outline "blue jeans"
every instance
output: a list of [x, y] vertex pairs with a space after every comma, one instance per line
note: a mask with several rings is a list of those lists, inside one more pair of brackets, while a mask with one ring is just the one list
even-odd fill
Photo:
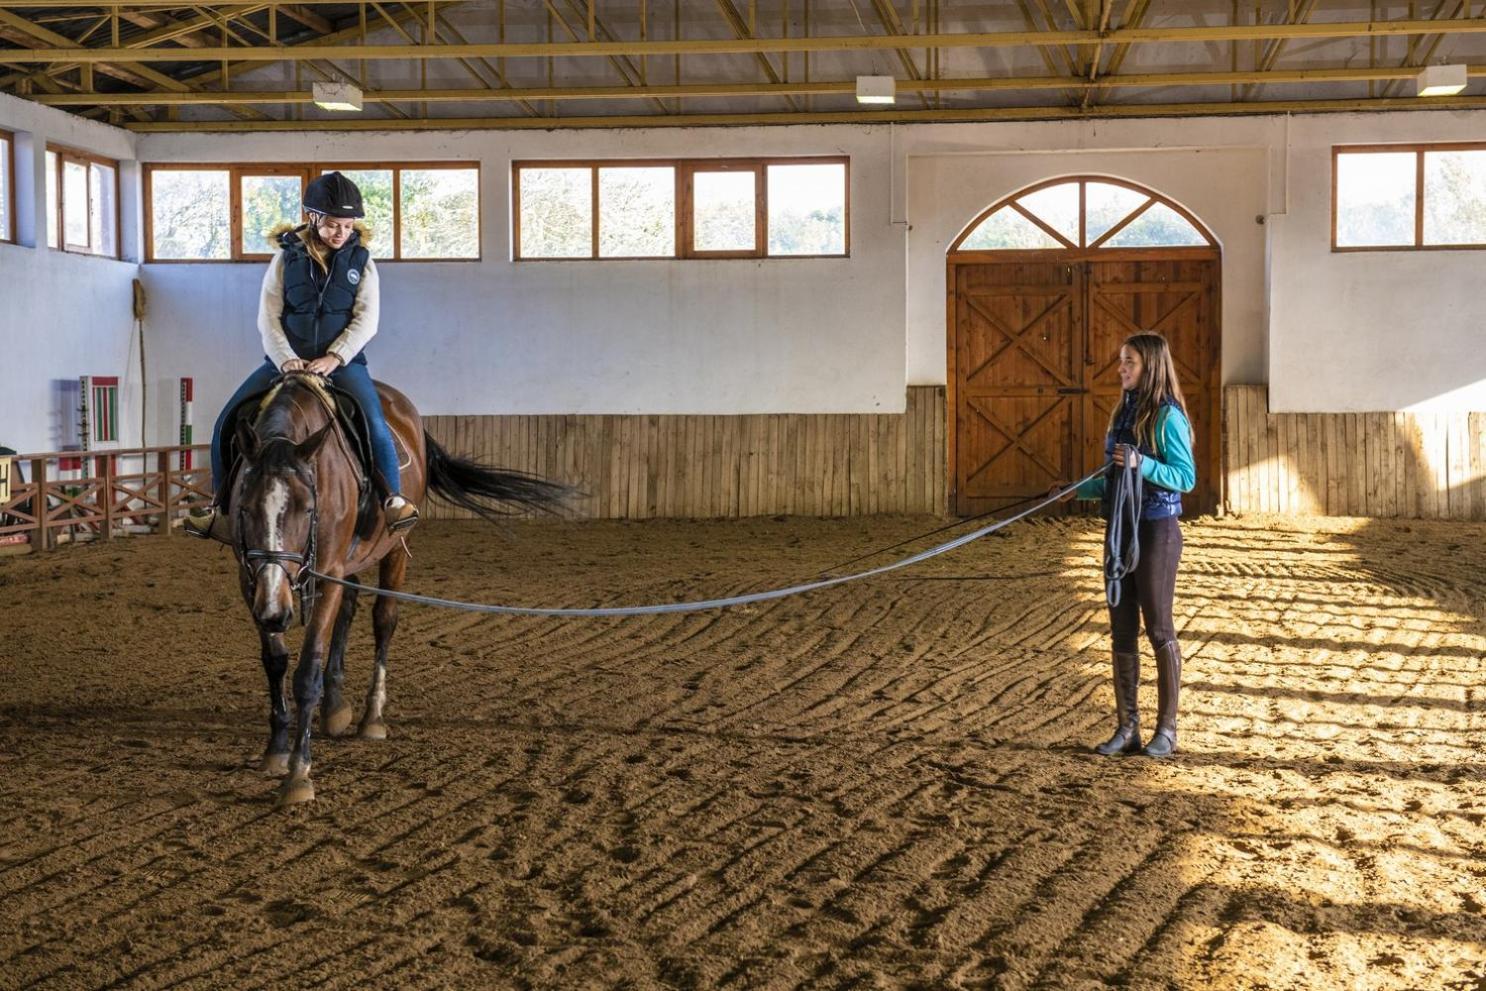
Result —
[[[329, 378], [339, 388], [354, 397], [367, 417], [375, 469], [390, 494], [400, 494], [400, 470], [395, 444], [372, 379], [365, 363], [354, 362], [339, 368]], [[213, 491], [219, 493], [220, 483], [226, 473], [221, 450], [221, 436], [229, 413], [249, 397], [267, 390], [280, 373], [271, 360], [265, 359], [264, 363], [254, 370], [230, 398], [217, 418], [212, 435], [211, 460]]]

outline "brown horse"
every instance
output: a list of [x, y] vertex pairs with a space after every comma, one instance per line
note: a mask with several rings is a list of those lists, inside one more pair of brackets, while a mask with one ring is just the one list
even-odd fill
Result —
[[[396, 591], [402, 585], [410, 555], [402, 537], [388, 533], [377, 498], [365, 503], [360, 468], [343, 430], [307, 374], [288, 375], [251, 425], [240, 418], [237, 436], [242, 458], [226, 511], [231, 521], [242, 592], [258, 628], [270, 702], [270, 736], [261, 767], [267, 776], [285, 776], [276, 800], [280, 807], [313, 799], [311, 727], [316, 708], [322, 709], [322, 730], [333, 737], [347, 731], [353, 711], [343, 696], [345, 640], [356, 608], [357, 591], [330, 582], [316, 583], [311, 571], [344, 579], [378, 563], [380, 588]], [[530, 475], [493, 469], [447, 453], [424, 431], [418, 412], [405, 396], [384, 384], [377, 384], [389, 425], [405, 455], [401, 478], [403, 495], [419, 505], [429, 492], [493, 520], [513, 506], [548, 511], [560, 509], [570, 490]], [[379, 595], [374, 607], [375, 663], [358, 734], [365, 739], [384, 739], [387, 653], [397, 620], [398, 601]], [[299, 608], [306, 632], [293, 683], [297, 717], [292, 745], [284, 682], [289, 660], [284, 635]]]

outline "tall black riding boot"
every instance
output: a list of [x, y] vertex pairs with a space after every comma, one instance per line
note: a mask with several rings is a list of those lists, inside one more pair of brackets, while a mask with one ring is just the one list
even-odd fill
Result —
[[1139, 713], [1137, 701], [1140, 657], [1138, 652], [1117, 652], [1113, 653], [1113, 678], [1116, 702], [1117, 728], [1113, 736], [1106, 742], [1095, 747], [1095, 752], [1101, 755], [1130, 754], [1140, 752]]
[[1174, 639], [1157, 647], [1156, 652], [1158, 679], [1158, 715], [1155, 733], [1143, 751], [1145, 755], [1153, 757], [1166, 757], [1176, 750], [1177, 733], [1176, 729], [1181, 668], [1181, 654], [1178, 642]]

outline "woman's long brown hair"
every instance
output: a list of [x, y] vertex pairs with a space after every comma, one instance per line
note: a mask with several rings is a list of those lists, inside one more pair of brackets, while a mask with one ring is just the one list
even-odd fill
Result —
[[[1187, 409], [1169, 346], [1164, 336], [1153, 332], [1142, 332], [1130, 336], [1123, 342], [1122, 347], [1129, 347], [1140, 356], [1142, 364], [1141, 376], [1135, 390], [1136, 415], [1134, 430], [1137, 441], [1154, 450], [1156, 421], [1161, 406], [1170, 400], [1187, 416]], [[1111, 419], [1111, 431], [1119, 414], [1118, 405]]]

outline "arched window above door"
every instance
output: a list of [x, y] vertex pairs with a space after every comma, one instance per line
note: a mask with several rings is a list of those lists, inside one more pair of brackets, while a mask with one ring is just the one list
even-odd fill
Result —
[[1014, 194], [989, 208], [950, 249], [950, 251], [1215, 247], [1217, 243], [1187, 211], [1156, 193], [1130, 183], [1101, 177], [1053, 180]]

